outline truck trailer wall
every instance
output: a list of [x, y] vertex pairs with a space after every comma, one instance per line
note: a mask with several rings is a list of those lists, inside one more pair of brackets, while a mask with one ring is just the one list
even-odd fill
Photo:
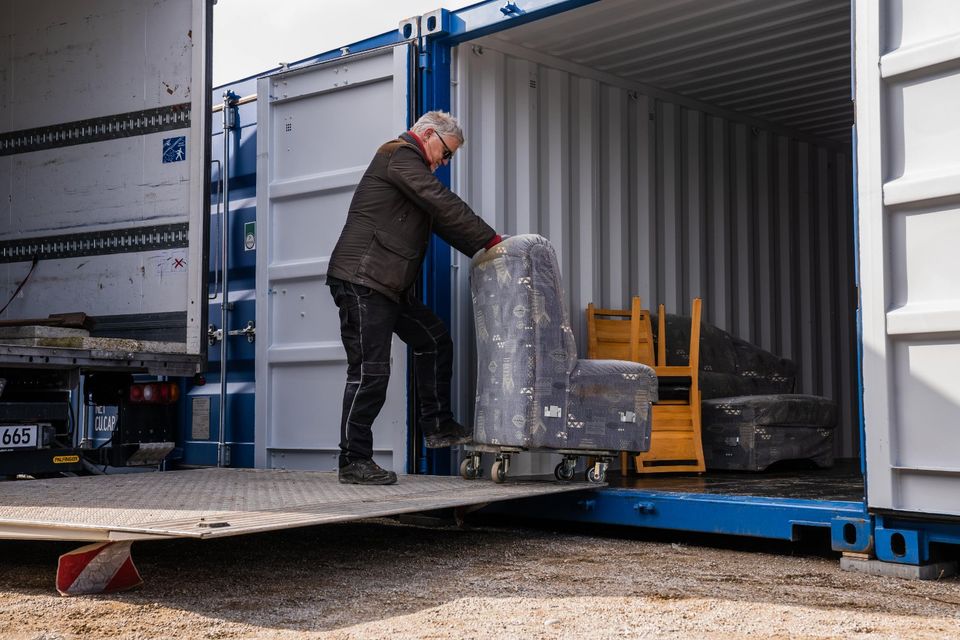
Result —
[[200, 354], [205, 348], [204, 298], [205, 176], [208, 149], [209, 3], [205, 0], [123, 0], [23, 2], [4, 2], [0, 11], [0, 209], [0, 303], [2, 306], [31, 270], [33, 258], [39, 259], [21, 293], [11, 302], [2, 319], [37, 318], [53, 313], [80, 311], [106, 320], [101, 325], [125, 326], [122, 337], [185, 342], [187, 353]]
[[[557, 247], [580, 354], [585, 354], [585, 307], [590, 301], [604, 307], [628, 308], [631, 295], [640, 295], [647, 308], [663, 302], [669, 312], [689, 313], [692, 297], [704, 298], [705, 320], [799, 364], [798, 392], [819, 394], [835, 399], [841, 406], [836, 455], [855, 456], [859, 450], [855, 356], [856, 348], [851, 153], [839, 143], [789, 135], [779, 128], [767, 128], [689, 106], [690, 101], [645, 94], [642, 87], [560, 59], [489, 39], [458, 46], [454, 64], [453, 109], [465, 124], [466, 143], [454, 167], [455, 189], [501, 233], [543, 233]], [[457, 330], [463, 335], [473, 335], [469, 311], [468, 261], [459, 258]], [[473, 361], [458, 368], [461, 406], [471, 405], [476, 365]]]

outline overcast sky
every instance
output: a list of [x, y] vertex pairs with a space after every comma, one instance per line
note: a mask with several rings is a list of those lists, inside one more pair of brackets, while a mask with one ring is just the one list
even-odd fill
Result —
[[441, 7], [451, 9], [475, 4], [477, 0], [219, 0], [214, 9], [213, 85], [218, 86], [265, 71], [283, 62], [292, 62], [397, 28], [401, 19], [423, 14]]

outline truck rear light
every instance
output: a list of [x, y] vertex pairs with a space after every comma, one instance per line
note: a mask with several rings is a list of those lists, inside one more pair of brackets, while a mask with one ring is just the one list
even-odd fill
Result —
[[177, 402], [180, 396], [179, 386], [175, 383], [168, 382], [144, 383], [134, 384], [130, 386], [129, 397], [131, 403], [144, 404], [171, 404]]

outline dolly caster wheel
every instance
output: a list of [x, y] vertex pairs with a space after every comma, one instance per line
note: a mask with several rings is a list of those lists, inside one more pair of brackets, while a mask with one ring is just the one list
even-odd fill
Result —
[[557, 480], [565, 482], [573, 480], [575, 472], [576, 459], [563, 459], [555, 468], [555, 476]]
[[480, 474], [479, 460], [473, 456], [468, 456], [460, 462], [460, 473], [461, 477], [467, 480], [474, 480], [478, 478]]
[[507, 455], [497, 456], [497, 460], [493, 464], [491, 468], [491, 478], [494, 482], [499, 484], [505, 482], [509, 469], [510, 458]]
[[585, 475], [587, 481], [593, 484], [601, 484], [605, 482], [608, 463], [604, 461], [598, 461], [593, 466], [588, 468]]

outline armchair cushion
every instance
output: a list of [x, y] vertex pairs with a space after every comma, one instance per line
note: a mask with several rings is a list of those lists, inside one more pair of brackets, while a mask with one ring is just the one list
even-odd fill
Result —
[[821, 467], [828, 467], [833, 465], [833, 434], [837, 418], [836, 403], [823, 397], [797, 394], [760, 395], [710, 399], [702, 403], [702, 433], [705, 462], [710, 469], [761, 471], [777, 461], [802, 459], [809, 460]]
[[570, 376], [567, 429], [557, 441], [548, 444], [554, 448], [596, 449], [601, 450], [641, 452], [649, 449], [650, 431], [636, 426], [650, 423], [650, 403], [656, 400], [657, 379], [651, 368], [640, 363], [612, 360], [580, 360]]

